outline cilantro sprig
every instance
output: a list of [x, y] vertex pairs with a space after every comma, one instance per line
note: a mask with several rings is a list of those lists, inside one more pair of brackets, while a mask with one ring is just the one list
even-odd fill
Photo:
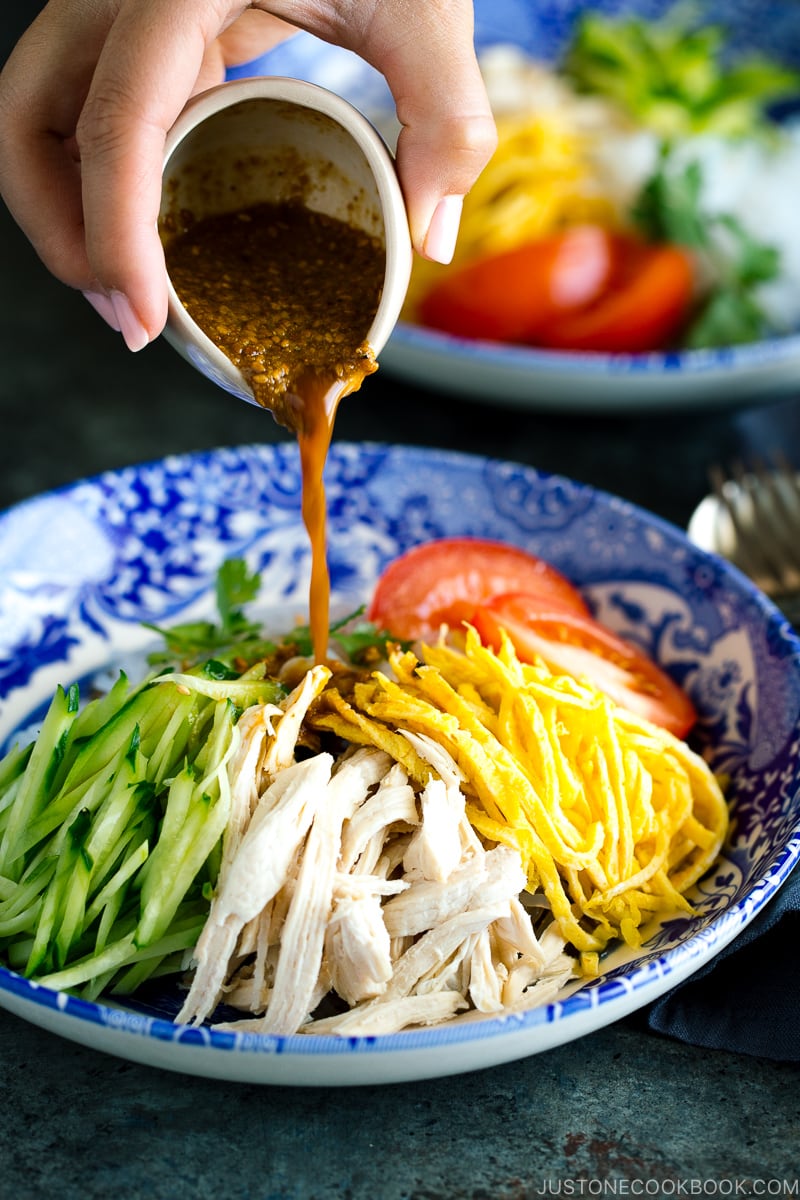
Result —
[[[357, 665], [384, 653], [387, 641], [399, 641], [386, 631], [379, 629], [371, 622], [359, 619], [365, 611], [363, 606], [330, 625], [331, 637], [346, 660]], [[313, 647], [310, 628], [307, 624], [295, 627], [286, 638], [296, 645], [298, 655], [306, 657], [312, 655]]]
[[264, 639], [260, 625], [248, 618], [244, 611], [244, 606], [258, 597], [261, 585], [260, 572], [250, 572], [245, 561], [239, 558], [224, 560], [217, 573], [215, 591], [219, 621], [186, 622], [165, 628], [154, 624], [143, 623], [164, 638], [165, 648], [149, 654], [149, 662], [153, 665], [160, 665], [177, 660], [184, 665], [189, 665], [208, 659], [224, 663], [226, 659], [238, 656], [254, 661], [274, 651], [276, 642]]
[[710, 214], [702, 208], [703, 174], [701, 163], [693, 160], [681, 167], [675, 167], [669, 147], [665, 147], [658, 167], [640, 193], [632, 213], [635, 222], [650, 240], [683, 245], [695, 253], [709, 269], [713, 284], [681, 341], [686, 347], [696, 349], [742, 344], [759, 340], [767, 329], [768, 321], [758, 296], [758, 289], [778, 277], [781, 267], [780, 254], [777, 248], [753, 237], [736, 217], [728, 213]]
[[[224, 561], [217, 573], [215, 591], [218, 621], [188, 622], [165, 628], [148, 622], [143, 624], [164, 638], [164, 647], [149, 654], [148, 661], [153, 665], [163, 666], [177, 662], [186, 667], [203, 663], [205, 673], [214, 678], [233, 678], [239, 673], [230, 666], [234, 660], [251, 664], [272, 655], [281, 647], [291, 646], [300, 657], [310, 657], [314, 651], [309, 625], [298, 625], [276, 638], [266, 639], [260, 623], [247, 616], [245, 607], [258, 598], [262, 584], [261, 573], [250, 572], [244, 559], [234, 558]], [[356, 666], [382, 655], [392, 635], [361, 619], [365, 609], [361, 607], [331, 625], [330, 630], [332, 639], [345, 659]]]

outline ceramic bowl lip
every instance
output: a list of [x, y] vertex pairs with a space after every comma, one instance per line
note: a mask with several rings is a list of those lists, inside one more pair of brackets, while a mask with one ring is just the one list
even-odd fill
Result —
[[[375, 181], [385, 230], [386, 269], [381, 300], [366, 339], [377, 356], [386, 344], [398, 320], [405, 298], [411, 273], [412, 247], [405, 202], [391, 152], [381, 135], [364, 115], [347, 100], [327, 89], [300, 79], [278, 76], [269, 76], [228, 81], [211, 88], [191, 99], [168, 133], [164, 149], [162, 171], [165, 175], [178, 146], [204, 121], [222, 111], [245, 101], [261, 99], [286, 102], [330, 118], [347, 132], [362, 152]], [[255, 402], [252, 391], [240, 372], [187, 314], [168, 275], [169, 312], [165, 336], [181, 354], [216, 382], [248, 402]]]

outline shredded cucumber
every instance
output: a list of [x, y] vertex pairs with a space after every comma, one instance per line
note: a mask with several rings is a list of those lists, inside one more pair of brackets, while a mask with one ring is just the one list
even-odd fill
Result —
[[[128, 995], [150, 978], [181, 969], [205, 924], [220, 866], [222, 838], [229, 816], [230, 794], [227, 766], [239, 743], [238, 718], [248, 706], [281, 701], [287, 691], [267, 674], [265, 658], [277, 648], [241, 608], [256, 595], [261, 581], [240, 559], [223, 562], [216, 581], [220, 623], [196, 622], [161, 631], [166, 649], [148, 656], [154, 673], [135, 685], [122, 672], [109, 691], [81, 705], [78, 687], [57, 688], [34, 745], [13, 748], [0, 762], [0, 962], [54, 988], [74, 991], [91, 1000], [106, 992]], [[384, 644], [388, 635], [360, 625], [352, 657]], [[295, 654], [311, 653], [301, 629], [277, 643]]]
[[212, 678], [199, 669], [155, 676], [133, 686], [122, 673], [109, 692], [81, 706], [77, 687], [57, 688], [34, 746], [12, 749], [0, 762], [0, 960], [50, 986], [94, 997], [107, 990], [125, 994], [165, 970], [176, 970], [199, 936], [210, 904], [230, 802], [227, 765], [238, 744], [237, 716], [250, 704], [279, 700], [285, 691], [257, 669], [229, 679]]

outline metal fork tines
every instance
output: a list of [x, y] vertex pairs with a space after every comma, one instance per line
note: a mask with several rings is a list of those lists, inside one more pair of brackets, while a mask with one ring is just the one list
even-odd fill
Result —
[[718, 465], [710, 469], [712, 488], [720, 506], [720, 516], [726, 516], [730, 526], [727, 537], [720, 537], [721, 544], [729, 546], [728, 556], [767, 594], [785, 610], [791, 606], [793, 620], [800, 618], [800, 475], [783, 454], [776, 454], [768, 464], [759, 459], [749, 466], [739, 462], [733, 464], [728, 475]]

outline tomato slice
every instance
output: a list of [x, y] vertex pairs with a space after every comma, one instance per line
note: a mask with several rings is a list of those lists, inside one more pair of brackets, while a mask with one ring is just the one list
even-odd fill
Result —
[[549, 563], [519, 548], [496, 541], [468, 537], [437, 539], [413, 548], [390, 563], [378, 581], [369, 610], [369, 619], [402, 640], [434, 636], [443, 622], [453, 627], [471, 618], [474, 608], [501, 592], [522, 591], [537, 598], [541, 606], [562, 608], [589, 616], [589, 609], [580, 593], [568, 579]]
[[557, 234], [446, 271], [419, 303], [418, 316], [423, 324], [458, 336], [512, 342], [529, 340], [542, 323], [557, 319], [562, 313], [587, 305], [600, 295], [611, 276], [614, 247], [611, 233], [598, 226], [574, 226]]
[[548, 608], [539, 596], [521, 593], [508, 593], [494, 597], [474, 610], [471, 621], [485, 644], [497, 649], [501, 642], [500, 631], [505, 629], [522, 661], [533, 661], [540, 656], [550, 667], [580, 678], [587, 678], [620, 705], [681, 737], [685, 736], [696, 721], [696, 713], [690, 698], [665, 672], [639, 649], [618, 636], [588, 614], [563, 608]]
[[693, 269], [688, 255], [679, 247], [671, 245], [653, 245], [620, 236], [617, 240], [616, 260], [618, 265], [606, 288], [595, 301], [582, 308], [563, 313], [538, 328], [534, 339], [537, 345], [551, 349], [614, 353], [634, 353], [662, 349], [675, 340], [685, 322], [693, 299]]

